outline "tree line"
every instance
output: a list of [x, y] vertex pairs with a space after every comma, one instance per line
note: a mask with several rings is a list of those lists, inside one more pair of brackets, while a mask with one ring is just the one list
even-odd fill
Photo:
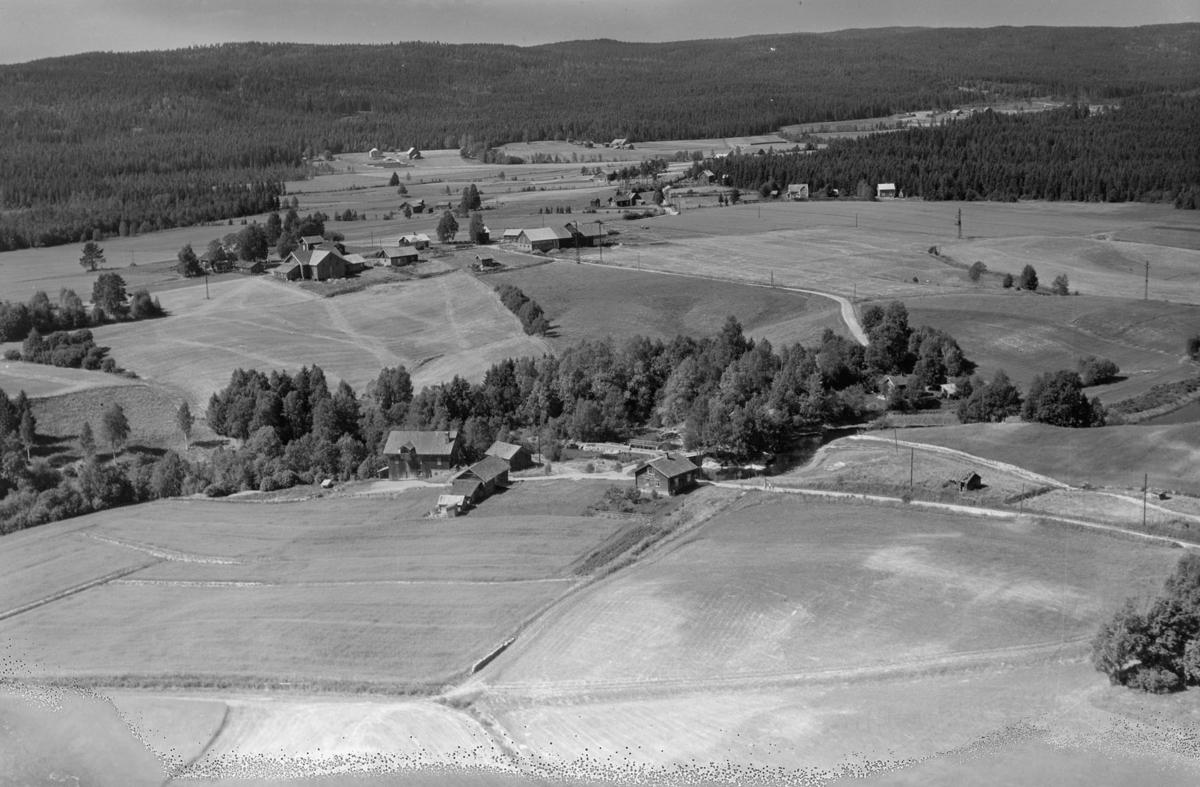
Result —
[[91, 311], [86, 308], [82, 300], [72, 289], [62, 288], [53, 302], [44, 291], [36, 290], [28, 302], [0, 301], [0, 342], [22, 341], [32, 334], [47, 334], [101, 325], [115, 321], [130, 321], [163, 316], [165, 311], [156, 297], [152, 298], [147, 288], [140, 288], [128, 295], [123, 277], [113, 271], [100, 274], [93, 286]]
[[502, 160], [492, 149], [506, 142], [537, 140], [676, 139], [728, 137], [767, 133], [789, 124], [887, 116], [894, 112], [1051, 95], [1099, 102], [1155, 92], [1194, 90], [1200, 79], [1177, 58], [1196, 58], [1195, 24], [1127, 28], [875, 30], [670, 43], [574, 42], [533, 47], [415, 42], [387, 46], [242, 43], [159, 52], [90, 53], [0, 67], [0, 250], [80, 241], [85, 236], [144, 232], [278, 209], [284, 181], [303, 178], [322, 155], [382, 147], [456, 148]]
[[1023, 199], [1105, 202], [1164, 202], [1194, 210], [1200, 197], [1200, 146], [1195, 143], [1195, 123], [1200, 114], [1200, 96], [1135, 96], [1106, 111], [1092, 112], [1086, 106], [1072, 105], [1039, 113], [1009, 114], [987, 111], [938, 125], [835, 141], [825, 151], [734, 155], [694, 165], [695, 172], [706, 166], [732, 186], [760, 191], [781, 190], [789, 183], [808, 183], [813, 195], [856, 194], [870, 199], [875, 183], [892, 182], [907, 196], [931, 200], [981, 200], [1012, 201]]

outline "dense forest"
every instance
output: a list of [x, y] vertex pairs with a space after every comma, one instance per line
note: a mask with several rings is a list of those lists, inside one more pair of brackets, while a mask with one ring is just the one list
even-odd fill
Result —
[[1006, 114], [987, 111], [932, 127], [911, 129], [831, 143], [830, 148], [813, 153], [738, 155], [712, 160], [703, 165], [738, 188], [771, 191], [790, 183], [808, 183], [816, 195], [835, 189], [854, 195], [861, 184], [870, 189], [878, 182], [893, 182], [907, 196], [935, 200], [1004, 200], [1031, 199], [1106, 202], [1145, 201], [1174, 203], [1177, 207], [1195, 209], [1200, 199], [1200, 96], [1136, 96], [1107, 111], [1091, 112], [1086, 106], [1072, 105], [1042, 113]]
[[1044, 95], [1103, 102], [1162, 91], [1179, 92], [1200, 88], [1200, 24], [1119, 28], [884, 29], [645, 44], [586, 40], [534, 47], [417, 43], [371, 46], [243, 43], [164, 52], [93, 53], [0, 67], [0, 249], [78, 241], [94, 235], [139, 232], [278, 209], [283, 181], [304, 176], [304, 155], [401, 146], [482, 150], [507, 142], [534, 139], [676, 139], [736, 136], [768, 132], [787, 124], [883, 116], [893, 112]]

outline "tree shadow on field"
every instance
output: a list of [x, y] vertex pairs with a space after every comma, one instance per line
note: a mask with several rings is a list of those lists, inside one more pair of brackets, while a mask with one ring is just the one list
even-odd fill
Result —
[[160, 458], [166, 454], [168, 449], [151, 447], [140, 445], [131, 445], [125, 447], [122, 453], [129, 454], [156, 459]]

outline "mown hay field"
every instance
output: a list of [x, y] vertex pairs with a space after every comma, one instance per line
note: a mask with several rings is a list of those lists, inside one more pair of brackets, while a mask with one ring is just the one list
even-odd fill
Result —
[[700, 688], [723, 679], [813, 675], [824, 671], [928, 663], [986, 650], [1077, 643], [1089, 638], [1100, 619], [1127, 594], [1155, 587], [1179, 556], [1177, 551], [1025, 522], [1002, 522], [945, 514], [813, 502], [755, 491], [690, 535], [678, 548], [592, 586], [540, 622], [488, 670], [486, 680], [500, 688], [575, 687], [583, 689], [634, 688], [659, 682]]
[[[655, 769], [680, 767], [747, 778], [762, 767], [782, 780], [820, 769], [867, 776], [888, 761], [933, 757], [999, 736], [1028, 718], [1044, 718], [1046, 741], [1064, 732], [1094, 734], [1108, 723], [1091, 706], [1107, 682], [1083, 661], [1094, 629], [1128, 594], [1153, 592], [1178, 559], [1178, 550], [1023, 521], [1003, 521], [902, 509], [822, 503], [754, 491], [669, 548], [584, 590], [549, 612], [466, 686], [517, 742], [551, 763], [570, 770], [582, 761], [645, 780]], [[1164, 762], [1153, 759], [1133, 769], [1162, 768]], [[1083, 770], [1104, 777], [1089, 758]], [[993, 746], [980, 754], [1004, 754]]]
[[31, 398], [50, 397], [94, 389], [119, 386], [138, 385], [138, 381], [118, 375], [89, 370], [58, 367], [29, 363], [0, 361], [0, 388], [11, 398], [23, 391]]
[[575, 265], [570, 259], [548, 265], [489, 276], [488, 284], [508, 283], [518, 287], [542, 306], [555, 331], [552, 343], [560, 346], [611, 335], [618, 343], [638, 335], [667, 340], [679, 335], [698, 337], [715, 334], [727, 316], [736, 316], [749, 336], [767, 338], [778, 348], [797, 341], [807, 344], [817, 343], [825, 327], [847, 336], [837, 303], [831, 299], [759, 287], [591, 265]]
[[333, 385], [342, 378], [361, 392], [382, 368], [403, 365], [411, 372], [416, 388], [445, 381], [457, 374], [477, 382], [490, 365], [507, 357], [538, 356], [550, 350], [546, 342], [526, 335], [516, 317], [503, 306], [490, 288], [466, 274], [453, 273], [425, 280], [384, 285], [333, 298], [320, 298], [293, 285], [257, 278], [232, 281], [213, 288], [210, 300], [196, 287], [164, 294], [163, 305], [173, 313], [168, 319], [108, 326], [94, 330], [98, 342], [111, 347], [111, 355], [123, 366], [183, 393], [195, 404], [205, 404], [210, 394], [226, 385], [235, 368], [286, 369], [294, 373], [302, 366], [320, 365]]
[[1035, 375], [1062, 369], [1074, 369], [1080, 357], [1091, 355], [1112, 359], [1120, 366], [1120, 379], [1088, 391], [1108, 403], [1143, 393], [1154, 385], [1195, 377], [1197, 369], [1184, 361], [1184, 339], [1200, 321], [1200, 308], [1186, 304], [1086, 296], [1063, 298], [1002, 291], [986, 294], [965, 293], [906, 299], [911, 325], [929, 324], [952, 334], [986, 380], [1001, 368], [1024, 389]]
[[1077, 290], [1085, 296], [1107, 296], [1140, 299], [1147, 294], [1145, 275], [1149, 274], [1148, 292], [1154, 300], [1200, 304], [1200, 251], [1146, 242], [1114, 241], [1105, 236], [1098, 238], [1029, 236], [1013, 238], [990, 238], [959, 243], [948, 243], [941, 246], [942, 253], [967, 266], [981, 260], [994, 273], [1010, 273], [1017, 278], [1026, 265], [1032, 265], [1038, 274], [1039, 288], [1048, 290], [1057, 276], [1067, 275], [1072, 293]]
[[1141, 489], [1144, 474], [1149, 474], [1151, 488], [1173, 489], [1194, 495], [1200, 494], [1200, 424], [1153, 426], [1130, 425], [1088, 429], [1072, 429], [1032, 423], [1006, 423], [1002, 424], [975, 424], [935, 428], [905, 429], [904, 440], [943, 446], [1028, 469], [1071, 485], [1089, 484], [1127, 489]]
[[[574, 564], [622, 526], [623, 520], [565, 515], [489, 515], [486, 502], [469, 516], [451, 520], [424, 519], [440, 489], [430, 488], [391, 497], [338, 497], [286, 503], [174, 500], [114, 510], [9, 535], [0, 554], [0, 574], [13, 608], [44, 599], [48, 602], [0, 621], [0, 636], [19, 646], [22, 677], [72, 679], [103, 685], [222, 685], [241, 688], [280, 683], [425, 689], [461, 673], [511, 636], [524, 621], [575, 585]], [[503, 494], [519, 506], [520, 486]]]

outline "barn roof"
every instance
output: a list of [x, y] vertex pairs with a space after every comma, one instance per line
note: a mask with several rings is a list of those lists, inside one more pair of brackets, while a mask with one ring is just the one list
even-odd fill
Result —
[[472, 478], [468, 479], [464, 479], [460, 478], [453, 481], [450, 487], [452, 495], [461, 496], [465, 498], [473, 499], [478, 493], [482, 485], [481, 481]]
[[459, 506], [465, 505], [465, 496], [453, 494], [443, 494], [438, 497], [437, 505], [440, 507]]
[[430, 242], [430, 238], [423, 233], [415, 233], [411, 234], [406, 234], [401, 236], [398, 242], [403, 243]]
[[301, 241], [306, 244], [322, 244], [325, 240], [322, 236], [318, 235], [311, 235], [309, 236], [302, 236]]
[[896, 190], [895, 183], [879, 183], [877, 188], [880, 190]]
[[383, 454], [398, 454], [403, 450], [414, 450], [418, 455], [429, 456], [450, 456], [458, 435], [458, 431], [428, 431], [392, 430], [389, 435], [384, 448]]
[[500, 441], [496, 441], [485, 451], [489, 455], [498, 457], [509, 462], [524, 446]]
[[561, 240], [570, 239], [573, 237], [570, 232], [564, 229], [553, 227], [544, 227], [542, 228], [526, 229], [522, 231], [528, 240], [533, 241]]
[[567, 226], [573, 228], [575, 232], [585, 237], [594, 238], [603, 236], [604, 232], [599, 222], [585, 223], [572, 222]]
[[511, 469], [508, 461], [497, 456], [490, 455], [470, 467], [463, 473], [469, 473], [484, 482], [493, 481]]

